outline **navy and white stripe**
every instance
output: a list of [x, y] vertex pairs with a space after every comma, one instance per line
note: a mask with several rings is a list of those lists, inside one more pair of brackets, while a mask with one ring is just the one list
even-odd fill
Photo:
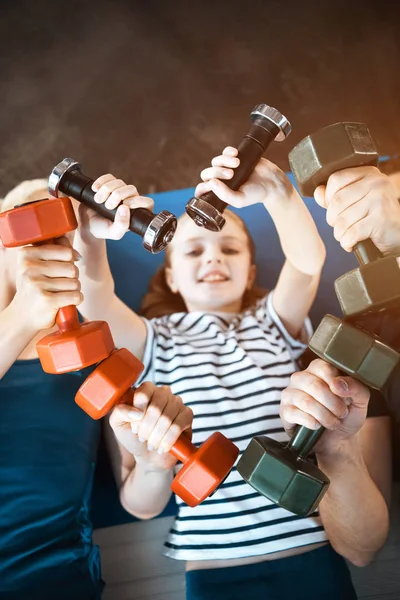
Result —
[[[141, 379], [153, 381], [157, 385], [168, 385], [194, 411], [193, 438], [194, 445], [201, 445], [214, 431], [219, 431], [239, 446], [241, 455], [254, 435], [267, 435], [279, 441], [288, 441], [279, 416], [280, 392], [288, 385], [291, 374], [296, 370], [295, 362], [305, 348], [305, 344], [289, 335], [274, 310], [271, 293], [252, 309], [230, 319], [203, 312], [181, 313], [147, 321], [148, 336], [144, 360], [145, 371]], [[306, 518], [298, 517], [275, 505], [260, 495], [242, 479], [235, 468], [213, 496], [195, 508], [190, 508], [177, 497], [178, 514], [165, 545], [165, 554], [176, 559], [191, 560], [226, 559], [260, 555], [325, 541], [326, 537], [318, 515]], [[311, 327], [307, 319], [303, 337], [309, 339]]]

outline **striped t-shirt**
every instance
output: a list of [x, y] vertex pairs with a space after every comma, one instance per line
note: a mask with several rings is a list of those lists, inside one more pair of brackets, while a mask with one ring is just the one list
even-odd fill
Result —
[[[290, 337], [274, 310], [271, 293], [253, 308], [227, 319], [213, 314], [201, 312], [179, 313], [146, 321], [148, 332], [144, 361], [146, 367], [141, 380], [150, 380], [157, 385], [167, 385], [194, 411], [193, 442], [198, 447], [215, 431], [220, 431], [239, 447], [241, 455], [254, 435], [266, 435], [283, 442], [288, 440], [279, 416], [280, 393], [289, 383], [290, 375], [297, 370], [295, 362], [307, 345]], [[165, 545], [165, 554], [175, 559], [190, 560], [228, 559], [267, 554], [325, 541], [327, 537], [317, 513], [311, 517], [299, 517], [272, 503], [257, 492], [242, 479], [234, 466], [229, 476], [213, 495], [195, 508], [189, 507], [177, 496], [178, 513]], [[307, 318], [302, 338], [309, 339], [312, 326]]]

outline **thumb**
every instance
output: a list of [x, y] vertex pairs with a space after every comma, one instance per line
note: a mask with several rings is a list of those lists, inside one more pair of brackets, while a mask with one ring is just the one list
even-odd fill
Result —
[[363, 409], [367, 408], [370, 396], [370, 389], [360, 382], [350, 377], [344, 377], [340, 376], [333, 379], [330, 384], [330, 388], [333, 393], [343, 398], [349, 399], [348, 403], [357, 408]]
[[326, 185], [319, 185], [314, 192], [314, 198], [318, 205], [322, 207], [323, 208], [327, 209], [326, 200]]
[[118, 404], [114, 409], [112, 415], [112, 420], [113, 426], [118, 427], [135, 422], [140, 421], [142, 418], [144, 413], [140, 410], [136, 408], [131, 405], [122, 404]]

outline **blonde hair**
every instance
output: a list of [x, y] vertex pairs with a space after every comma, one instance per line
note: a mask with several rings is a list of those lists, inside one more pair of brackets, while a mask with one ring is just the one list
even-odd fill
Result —
[[[166, 280], [166, 268], [170, 267], [171, 263], [171, 248], [169, 245], [165, 252], [165, 258], [164, 263], [157, 271], [150, 281], [148, 292], [144, 295], [138, 313], [149, 319], [168, 315], [180, 312], [188, 312], [183, 297], [178, 293], [173, 293], [169, 287]], [[266, 295], [267, 290], [259, 286], [254, 282], [252, 286], [244, 292], [241, 309], [245, 310], [254, 306], [257, 301]], [[229, 210], [225, 210], [225, 215], [232, 217], [238, 222], [246, 234], [250, 255], [251, 265], [255, 265], [255, 245], [248, 229], [243, 220], [235, 213]], [[188, 218], [186, 213], [179, 218], [178, 223], [184, 218]]]
[[2, 199], [0, 199], [0, 212], [4, 212], [13, 208], [17, 205], [31, 201], [49, 197], [49, 194], [47, 188], [47, 179], [34, 179], [32, 180], [27, 180], [20, 183], [6, 194], [7, 195]]

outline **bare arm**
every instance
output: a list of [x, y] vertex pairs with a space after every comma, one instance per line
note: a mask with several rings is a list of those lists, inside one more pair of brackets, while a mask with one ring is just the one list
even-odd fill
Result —
[[257, 203], [262, 203], [271, 215], [277, 230], [286, 260], [274, 291], [273, 302], [275, 310], [290, 334], [295, 338], [299, 333], [315, 297], [326, 253], [325, 248], [316, 226], [302, 198], [297, 192], [284, 172], [271, 162], [265, 159], [260, 160], [247, 182], [237, 191], [230, 190], [221, 180], [230, 179], [239, 163], [236, 149], [228, 147], [224, 150], [222, 155], [213, 159], [211, 167], [202, 171], [201, 176], [204, 182], [196, 187], [196, 197], [211, 189], [219, 198], [235, 207], [240, 208]]
[[162, 512], [170, 499], [172, 493], [170, 487], [173, 476], [172, 468], [168, 470], [153, 470], [144, 464], [136, 464], [134, 456], [118, 441], [109, 423], [105, 419], [105, 431], [107, 443], [107, 447], [110, 457], [114, 475], [119, 493], [121, 503], [126, 511], [141, 519], [149, 519], [156, 516]]
[[28, 320], [24, 319], [17, 302], [13, 301], [7, 308], [0, 313], [0, 379], [4, 376], [18, 358], [29, 343], [35, 336], [38, 332]]
[[340, 451], [333, 455], [317, 454], [319, 466], [331, 480], [330, 486], [320, 505], [320, 514], [330, 542], [335, 550], [357, 566], [366, 566], [385, 542], [389, 528], [388, 504], [390, 495], [391, 475], [390, 422], [389, 417], [376, 417], [367, 420], [360, 432], [342, 444]]
[[81, 287], [84, 298], [78, 309], [86, 320], [106, 320], [110, 327], [116, 346], [120, 348], [125, 347], [141, 360], [143, 358], [147, 334], [146, 326], [141, 318], [131, 309], [117, 297], [114, 291], [114, 281], [110, 269], [107, 256], [106, 243], [104, 239], [97, 239], [91, 235], [85, 234], [78, 231], [74, 240], [74, 246], [82, 256], [79, 265]]
[[120, 494], [121, 503], [127, 511], [139, 518], [144, 519], [152, 518], [162, 512], [171, 497], [170, 487], [173, 476], [173, 468], [178, 461], [168, 452], [184, 430], [190, 432], [193, 416], [192, 410], [185, 406], [180, 397], [173, 395], [168, 387], [164, 386], [160, 388], [146, 381], [134, 392], [131, 405], [118, 405], [110, 415], [110, 424], [106, 433], [115, 477]]

